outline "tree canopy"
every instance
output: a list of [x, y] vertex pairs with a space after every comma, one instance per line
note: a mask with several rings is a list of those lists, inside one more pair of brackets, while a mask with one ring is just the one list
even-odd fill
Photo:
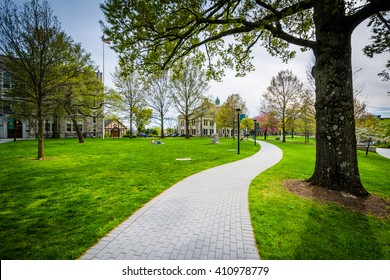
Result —
[[[372, 43], [365, 48], [365, 53], [370, 56], [389, 50], [389, 26], [388, 11], [390, 7], [390, 2], [386, 0], [348, 1], [340, 1], [336, 6], [334, 1], [303, 0], [285, 1], [235, 0], [228, 1], [214, 0], [205, 0], [144, 1], [136, 0], [126, 1], [106, 0], [101, 6], [106, 18], [107, 23], [101, 23], [105, 34], [113, 44], [113, 48], [119, 53], [120, 62], [125, 65], [129, 61], [134, 62], [145, 69], [156, 71], [170, 67], [178, 59], [191, 53], [195, 53], [201, 59], [209, 64], [209, 69], [217, 77], [222, 73], [224, 67], [235, 67], [238, 75], [242, 75], [254, 69], [251, 62], [253, 58], [252, 49], [255, 45], [262, 45], [273, 55], [279, 56], [285, 61], [294, 57], [295, 51], [289, 50], [289, 44], [301, 46], [303, 51], [310, 48], [317, 52], [319, 43], [316, 28], [319, 24], [314, 11], [317, 6], [331, 17], [338, 17], [342, 28], [349, 29], [351, 34], [353, 29], [366, 19], [371, 17], [369, 25], [373, 29]], [[344, 12], [338, 15], [334, 14], [340, 6]]]
[[16, 87], [9, 92], [10, 98], [19, 105], [23, 111], [28, 103], [28, 115], [37, 119], [38, 127], [38, 159], [44, 159], [44, 132], [43, 127], [44, 119], [56, 109], [59, 100], [65, 98], [61, 89], [74, 83], [86, 65], [91, 61], [79, 44], [74, 43], [68, 35], [64, 33], [58, 21], [48, 3], [32, 0], [20, 7], [9, 0], [5, 0], [0, 3], [0, 54], [3, 58], [3, 67], [11, 75]]

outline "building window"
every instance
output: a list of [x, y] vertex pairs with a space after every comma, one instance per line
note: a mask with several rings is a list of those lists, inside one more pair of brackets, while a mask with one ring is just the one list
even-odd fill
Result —
[[[66, 128], [67, 132], [76, 132], [76, 127], [74, 126], [72, 121], [70, 120], [67, 121], [67, 126]], [[77, 122], [81, 132], [82, 130], [83, 132], [83, 119], [78, 119]]]
[[204, 120], [204, 126], [205, 126], [209, 125], [206, 123], [208, 123], [207, 120]]
[[78, 120], [78, 124], [80, 131], [83, 131], [83, 121], [84, 120], [80, 119]]
[[9, 73], [5, 71], [3, 71], [3, 88], [6, 89], [15, 88], [15, 84], [12, 81], [12, 79], [10, 73]]
[[45, 123], [45, 130], [46, 132], [50, 131], [50, 124], [47, 120]]
[[70, 132], [72, 131], [72, 124], [70, 120], [68, 120], [67, 123], [67, 131]]

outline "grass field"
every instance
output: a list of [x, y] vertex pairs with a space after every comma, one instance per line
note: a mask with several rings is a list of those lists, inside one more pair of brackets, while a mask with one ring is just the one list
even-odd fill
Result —
[[[209, 139], [164, 139], [165, 145], [151, 145], [148, 139], [89, 139], [82, 145], [71, 139], [46, 141], [46, 161], [35, 161], [37, 142], [33, 141], [0, 144], [0, 203], [0, 259], [75, 259], [100, 238], [148, 201], [176, 182], [192, 174], [211, 167], [246, 157], [257, 151], [252, 142], [241, 143], [241, 155], [236, 154], [237, 142], [230, 139], [221, 139], [221, 145], [211, 145]], [[314, 167], [315, 145], [302, 143], [299, 138], [284, 144], [279, 141], [268, 141], [282, 148], [284, 155], [282, 161], [256, 178], [252, 183], [249, 194], [251, 217], [261, 258], [270, 259], [390, 259], [390, 220], [376, 218], [342, 208], [334, 204], [322, 203], [300, 197], [287, 191], [281, 183], [288, 178], [305, 179], [311, 175]], [[389, 160], [372, 153], [366, 156], [362, 150], [359, 154], [359, 166], [363, 183], [369, 192], [390, 199]], [[192, 158], [192, 161], [177, 161], [176, 158]]]
[[[37, 141], [27, 141], [13, 142], [0, 145], [0, 201], [1, 205], [0, 216], [0, 259], [75, 259], [99, 239], [147, 202], [172, 185], [182, 179], [202, 170], [246, 157], [258, 151], [259, 146], [255, 147], [252, 142], [241, 143], [241, 154], [237, 156], [237, 142], [230, 139], [220, 139], [221, 144], [213, 146], [208, 138], [194, 138], [187, 140], [180, 138], [166, 138], [163, 145], [151, 145], [148, 139], [86, 139], [86, 144], [79, 145], [75, 139], [48, 140], [45, 144], [46, 161], [35, 161], [37, 145]], [[191, 161], [177, 161], [176, 158], [191, 158]]]
[[[308, 179], [313, 172], [315, 157], [315, 144], [303, 144], [299, 138], [293, 140], [283, 144], [278, 141], [269, 141], [283, 149], [283, 159], [274, 167], [261, 174], [252, 182], [249, 195], [250, 209], [255, 235], [261, 258], [266, 259], [384, 259], [390, 259], [390, 219], [381, 219], [342, 208], [333, 203], [322, 203], [300, 197], [287, 191], [281, 183], [286, 179]], [[390, 160], [371, 152], [367, 157], [363, 151], [359, 151], [358, 156], [360, 173], [363, 184], [370, 193], [390, 199], [390, 180], [389, 176]]]

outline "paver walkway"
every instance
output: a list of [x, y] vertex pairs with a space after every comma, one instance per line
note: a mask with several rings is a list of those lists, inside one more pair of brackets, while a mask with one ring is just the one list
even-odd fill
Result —
[[390, 159], [390, 149], [378, 148], [377, 147], [376, 151], [378, 154], [382, 156]]
[[148, 203], [87, 251], [80, 259], [150, 259], [155, 260], [184, 259], [260, 259], [255, 243], [248, 207], [248, 191], [251, 180], [260, 173], [280, 161], [282, 157], [282, 151], [274, 145], [264, 142], [258, 141], [261, 145], [261, 150], [251, 157], [238, 161], [213, 168], [193, 175], [179, 182]]

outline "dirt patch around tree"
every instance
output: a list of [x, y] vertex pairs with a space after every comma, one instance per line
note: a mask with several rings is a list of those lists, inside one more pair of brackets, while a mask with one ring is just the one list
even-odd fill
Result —
[[306, 182], [302, 180], [288, 180], [283, 183], [287, 190], [302, 197], [310, 199], [315, 199], [321, 202], [332, 202], [352, 210], [358, 211], [364, 214], [370, 214], [383, 219], [389, 219], [390, 213], [390, 201], [380, 197], [373, 195], [371, 195], [365, 198], [356, 197], [350, 194], [329, 190], [324, 188], [318, 187], [313, 186]]

